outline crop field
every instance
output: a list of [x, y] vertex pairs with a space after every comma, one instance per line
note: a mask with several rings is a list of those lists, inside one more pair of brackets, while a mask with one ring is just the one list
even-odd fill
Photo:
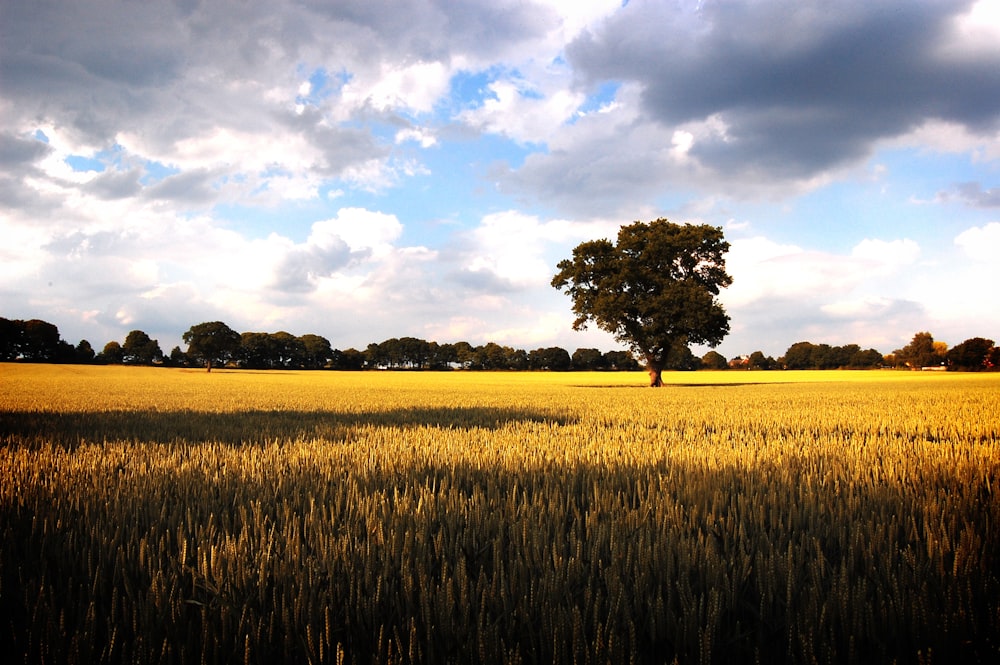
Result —
[[575, 373], [265, 372], [0, 364], [0, 651], [10, 663], [1000, 663], [1000, 375], [904, 372], [708, 372], [664, 374], [665, 388], [649, 390], [645, 374]]

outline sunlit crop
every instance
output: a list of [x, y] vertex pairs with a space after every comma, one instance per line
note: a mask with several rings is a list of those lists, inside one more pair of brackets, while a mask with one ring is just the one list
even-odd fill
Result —
[[241, 372], [0, 364], [0, 647], [18, 662], [220, 663], [225, 662], [461, 663], [994, 662], [1000, 650], [1000, 376], [874, 372], [703, 372], [665, 375], [664, 389], [643, 389], [644, 374]]

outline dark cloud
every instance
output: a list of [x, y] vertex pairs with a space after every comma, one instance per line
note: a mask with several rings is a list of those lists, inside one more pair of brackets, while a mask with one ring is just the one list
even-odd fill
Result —
[[101, 199], [110, 200], [124, 199], [138, 194], [142, 189], [140, 179], [142, 172], [137, 169], [125, 171], [104, 171], [85, 184], [83, 189], [92, 193]]
[[177, 174], [171, 175], [145, 189], [144, 195], [152, 199], [176, 201], [189, 205], [207, 204], [217, 199], [219, 193], [213, 188], [213, 184], [220, 174], [204, 169], [196, 169]]
[[404, 53], [413, 60], [448, 60], [453, 52], [468, 53], [484, 58], [498, 58], [519, 44], [541, 36], [556, 23], [557, 17], [547, 8], [527, 2], [496, 2], [478, 3], [465, 0], [342, 0], [334, 3], [321, 0], [306, 0], [302, 3], [318, 14], [340, 25], [348, 26], [356, 36], [359, 32], [371, 38], [363, 41], [388, 53]]
[[36, 139], [19, 137], [3, 131], [0, 135], [0, 168], [16, 167], [37, 162], [51, 152], [51, 148], [45, 143]]
[[489, 270], [475, 270], [464, 269], [451, 272], [444, 277], [448, 282], [457, 286], [468, 294], [508, 294], [520, 290], [508, 280]]
[[180, 76], [187, 40], [168, 3], [122, 3], [99, 0], [69, 3], [41, 0], [28, 3], [2, 3], [0, 10], [0, 77], [4, 97], [16, 103], [18, 113], [24, 117], [57, 118], [61, 126], [73, 128], [94, 142], [108, 142], [122, 127], [118, 120], [125, 115], [147, 112], [156, 106], [150, 99], [160, 98], [171, 82]]
[[702, 3], [699, 11], [682, 11], [674, 3], [632, 2], [595, 31], [581, 36], [567, 51], [579, 74], [592, 82], [607, 80], [635, 81], [643, 85], [643, 108], [651, 119], [670, 126], [717, 116], [727, 124], [726, 134], [696, 142], [691, 153], [708, 166], [726, 173], [760, 170], [779, 177], [804, 177], [866, 156], [875, 140], [901, 135], [931, 119], [953, 121], [978, 130], [996, 126], [1000, 117], [1000, 57], [962, 57], [942, 51], [952, 19], [967, 10], [971, 2], [865, 2], [826, 3], [783, 0], [769, 3], [749, 2]]
[[984, 190], [979, 182], [957, 183], [952, 191], [940, 192], [937, 197], [938, 201], [946, 202], [956, 199], [970, 206], [980, 208], [1000, 208], [1000, 186]]
[[316, 287], [316, 279], [329, 276], [348, 265], [353, 261], [370, 252], [352, 252], [349, 246], [341, 238], [328, 238], [324, 245], [309, 244], [296, 247], [287, 253], [276, 271], [274, 287], [281, 291], [295, 293], [304, 293], [313, 291]]

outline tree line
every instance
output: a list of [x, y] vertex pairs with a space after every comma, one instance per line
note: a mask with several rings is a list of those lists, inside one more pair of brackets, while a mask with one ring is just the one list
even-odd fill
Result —
[[[157, 365], [180, 367], [224, 366], [249, 369], [418, 370], [450, 370], [636, 371], [641, 365], [631, 352], [620, 350], [603, 352], [594, 348], [577, 348], [572, 354], [560, 347], [541, 347], [530, 351], [490, 342], [476, 347], [468, 342], [442, 343], [411, 337], [392, 338], [368, 345], [364, 350], [334, 348], [326, 338], [315, 334], [296, 336], [286, 332], [236, 332], [222, 322], [206, 322], [191, 327], [182, 337], [188, 348], [175, 347], [165, 355], [157, 341], [141, 330], [130, 331], [122, 342], [110, 341], [97, 353], [86, 339], [74, 346], [62, 339], [56, 325], [42, 320], [12, 320], [0, 317], [0, 361]], [[909, 344], [887, 355], [853, 344], [834, 346], [803, 341], [792, 344], [783, 356], [776, 359], [758, 351], [728, 359], [714, 350], [699, 358], [681, 343], [665, 355], [665, 368], [676, 370], [721, 369], [759, 370], [808, 369], [942, 368], [952, 370], [979, 371], [1000, 369], [1000, 350], [991, 339], [979, 337], [969, 339], [953, 347], [934, 339], [930, 332], [918, 332]]]

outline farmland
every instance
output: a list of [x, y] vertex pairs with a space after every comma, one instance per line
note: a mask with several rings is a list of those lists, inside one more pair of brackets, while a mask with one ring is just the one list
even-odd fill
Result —
[[643, 373], [255, 372], [1, 364], [0, 369], [0, 648], [19, 662], [211, 663], [322, 662], [725, 663], [996, 662], [1000, 650], [1000, 375], [875, 372], [730, 372], [664, 373], [665, 389], [647, 389]]

